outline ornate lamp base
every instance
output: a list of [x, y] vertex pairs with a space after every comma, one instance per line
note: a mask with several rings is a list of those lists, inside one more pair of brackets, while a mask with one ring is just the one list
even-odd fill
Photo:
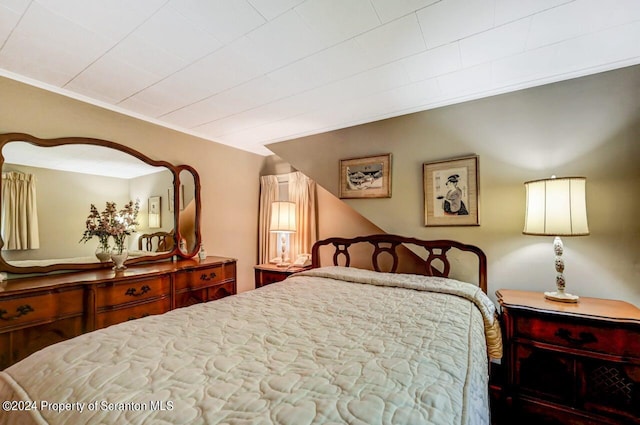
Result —
[[554, 240], [554, 251], [556, 255], [555, 260], [555, 266], [557, 274], [556, 277], [556, 281], [557, 291], [544, 293], [545, 298], [555, 301], [570, 303], [578, 303], [579, 296], [570, 294], [565, 292], [565, 280], [563, 275], [564, 267], [564, 260], [562, 259], [563, 249], [563, 244], [560, 237], [556, 236]]
[[569, 294], [570, 293], [560, 292], [555, 291], [553, 292], [544, 292], [545, 298], [555, 301], [563, 302], [568, 303], [577, 303], [580, 296]]

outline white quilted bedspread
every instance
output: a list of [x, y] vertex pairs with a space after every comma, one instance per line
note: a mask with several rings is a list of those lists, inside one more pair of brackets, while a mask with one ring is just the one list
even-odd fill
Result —
[[[0, 400], [32, 400], [31, 411], [0, 412], [0, 424], [292, 424], [488, 424], [488, 361], [482, 312], [493, 314], [488, 298], [477, 305], [466, 298], [438, 292], [448, 285], [447, 280], [421, 277], [403, 277], [336, 267], [312, 270], [267, 287], [219, 300], [117, 325], [51, 346], [0, 373]], [[437, 292], [426, 290], [431, 285]]]

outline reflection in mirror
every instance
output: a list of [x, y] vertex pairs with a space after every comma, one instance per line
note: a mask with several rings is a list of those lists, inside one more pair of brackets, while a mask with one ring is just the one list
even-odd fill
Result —
[[181, 253], [189, 255], [194, 255], [198, 251], [200, 242], [199, 239], [199, 230], [197, 227], [198, 220], [197, 219], [199, 206], [197, 197], [196, 178], [190, 169], [182, 169], [179, 174], [180, 194], [179, 201], [181, 210], [179, 216], [180, 246]]
[[[152, 165], [122, 151], [92, 144], [70, 144], [43, 147], [20, 141], [10, 141], [4, 145], [1, 152], [4, 159], [2, 166], [3, 180], [2, 203], [2, 259], [11, 267], [39, 267], [54, 264], [100, 264], [95, 252], [99, 242], [95, 237], [86, 243], [80, 242], [92, 203], [100, 211], [104, 211], [106, 202], [115, 202], [118, 209], [122, 209], [127, 202], [138, 199], [141, 203], [135, 232], [126, 239], [127, 248], [132, 259], [162, 256], [170, 257], [169, 252], [156, 246], [142, 248], [137, 242], [141, 234], [163, 232], [175, 234], [174, 214], [168, 211], [167, 206], [173, 203], [168, 190], [174, 183], [174, 172], [170, 168]], [[26, 226], [36, 232], [40, 243], [29, 246], [19, 246], [10, 241], [16, 233], [14, 223], [23, 219], [10, 219], [5, 211], [13, 201], [5, 182], [5, 177], [18, 176], [35, 181], [35, 200], [33, 208], [38, 214]], [[148, 198], [159, 201], [160, 225], [150, 230]]]

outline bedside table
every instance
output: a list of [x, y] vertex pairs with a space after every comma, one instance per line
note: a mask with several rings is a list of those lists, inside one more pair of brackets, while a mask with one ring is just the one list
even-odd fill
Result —
[[254, 266], [255, 272], [255, 288], [259, 288], [266, 285], [284, 280], [291, 274], [310, 269], [312, 266], [300, 267], [281, 267], [271, 264], [262, 264]]
[[577, 305], [546, 300], [542, 293], [500, 289], [496, 294], [502, 310], [502, 321], [504, 332], [504, 364], [506, 375], [505, 397], [508, 408], [508, 423], [569, 424], [640, 424], [640, 310], [627, 302], [581, 297]]

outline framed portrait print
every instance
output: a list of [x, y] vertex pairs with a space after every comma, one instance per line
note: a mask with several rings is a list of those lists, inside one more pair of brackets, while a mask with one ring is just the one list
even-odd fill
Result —
[[454, 159], [427, 163], [423, 164], [424, 212], [425, 226], [479, 226], [478, 202], [479, 198], [478, 167], [478, 155]]
[[391, 154], [383, 154], [385, 155], [340, 160], [340, 172], [339, 181], [340, 185], [339, 196], [342, 199], [357, 198], [391, 198]]

